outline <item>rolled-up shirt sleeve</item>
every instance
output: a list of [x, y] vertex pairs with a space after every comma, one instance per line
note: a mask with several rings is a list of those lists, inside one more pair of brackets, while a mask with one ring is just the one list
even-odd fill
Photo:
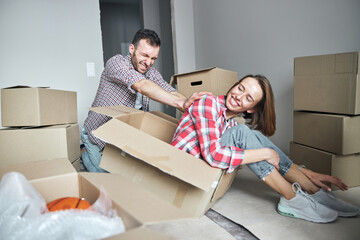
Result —
[[211, 166], [223, 169], [228, 169], [227, 172], [229, 173], [231, 172], [242, 163], [244, 156], [244, 150], [235, 146], [221, 146], [221, 127], [219, 121], [218, 122], [219, 116], [218, 115], [220, 111], [217, 110], [217, 105], [213, 96], [207, 96], [196, 102], [189, 108], [189, 114], [195, 124], [195, 130], [197, 134], [200, 146], [201, 155]]

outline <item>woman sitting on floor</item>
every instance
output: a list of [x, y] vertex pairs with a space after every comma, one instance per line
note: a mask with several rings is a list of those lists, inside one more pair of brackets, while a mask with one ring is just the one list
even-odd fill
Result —
[[[308, 169], [300, 167], [294, 163], [277, 147], [266, 137], [274, 134], [276, 122], [273, 92], [268, 79], [260, 75], [247, 75], [232, 87], [225, 96], [212, 96], [208, 95], [192, 104], [181, 118], [171, 144], [176, 147], [208, 162], [211, 166], [224, 169], [229, 173], [240, 165], [246, 164], [256, 175], [277, 192], [282, 195], [278, 204], [277, 209], [280, 214], [315, 222], [322, 223], [335, 221], [337, 217], [350, 217], [358, 215], [359, 209], [339, 199], [330, 192], [330, 188], [325, 183], [330, 183], [345, 191], [347, 187], [339, 178], [314, 172]], [[248, 125], [239, 124], [232, 118], [242, 113], [249, 120]]]

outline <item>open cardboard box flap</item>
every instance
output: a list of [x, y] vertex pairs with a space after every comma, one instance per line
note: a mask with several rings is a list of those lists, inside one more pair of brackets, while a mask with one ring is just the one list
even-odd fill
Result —
[[221, 169], [213, 168], [209, 166], [206, 162], [176, 148], [167, 143], [172, 139], [161, 140], [153, 135], [161, 135], [161, 131], [175, 131], [176, 124], [150, 113], [141, 112], [143, 113], [134, 113], [114, 118], [109, 121], [94, 131], [93, 134], [104, 141], [120, 149], [124, 152], [153, 166], [164, 172], [201, 189], [207, 191], [212, 187], [216, 187], [218, 179], [221, 174]]
[[79, 174], [84, 177], [84, 178], [99, 189], [102, 185], [105, 189], [107, 194], [112, 200], [125, 209], [137, 219], [145, 224], [154, 223], [185, 218], [192, 218], [187, 214], [171, 204], [163, 200], [156, 195], [139, 187], [125, 178], [117, 174], [105, 173], [95, 173], [83, 172]]
[[130, 113], [139, 112], [144, 112], [141, 110], [137, 110], [139, 109], [132, 108], [122, 105], [118, 105], [116, 106], [98, 107], [93, 107], [88, 109], [90, 110], [107, 116], [114, 117], [119, 116]]
[[35, 161], [9, 165], [0, 168], [0, 176], [4, 175], [6, 172], [15, 171], [22, 173], [29, 181], [36, 179], [45, 178], [65, 174], [76, 173], [76, 171], [67, 158], [58, 158], [60, 159], [45, 160]]

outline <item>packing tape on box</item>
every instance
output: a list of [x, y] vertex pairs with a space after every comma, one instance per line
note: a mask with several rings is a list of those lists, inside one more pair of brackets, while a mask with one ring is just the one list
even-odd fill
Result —
[[166, 172], [169, 173], [173, 171], [172, 169], [164, 164], [161, 163], [169, 160], [169, 156], [152, 156], [146, 155], [128, 146], [124, 146], [123, 149], [125, 152], [134, 157], [139, 158], [144, 160], [150, 164], [154, 166], [154, 165], [161, 170]]

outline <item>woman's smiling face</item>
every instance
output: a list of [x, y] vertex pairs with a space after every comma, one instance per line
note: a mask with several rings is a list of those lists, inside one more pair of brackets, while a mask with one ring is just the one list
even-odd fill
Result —
[[263, 96], [263, 92], [261, 87], [257, 80], [250, 77], [244, 79], [237, 85], [230, 90], [226, 97], [227, 116], [230, 117], [246, 111], [249, 113], [255, 112], [254, 108], [258, 102], [260, 102]]

